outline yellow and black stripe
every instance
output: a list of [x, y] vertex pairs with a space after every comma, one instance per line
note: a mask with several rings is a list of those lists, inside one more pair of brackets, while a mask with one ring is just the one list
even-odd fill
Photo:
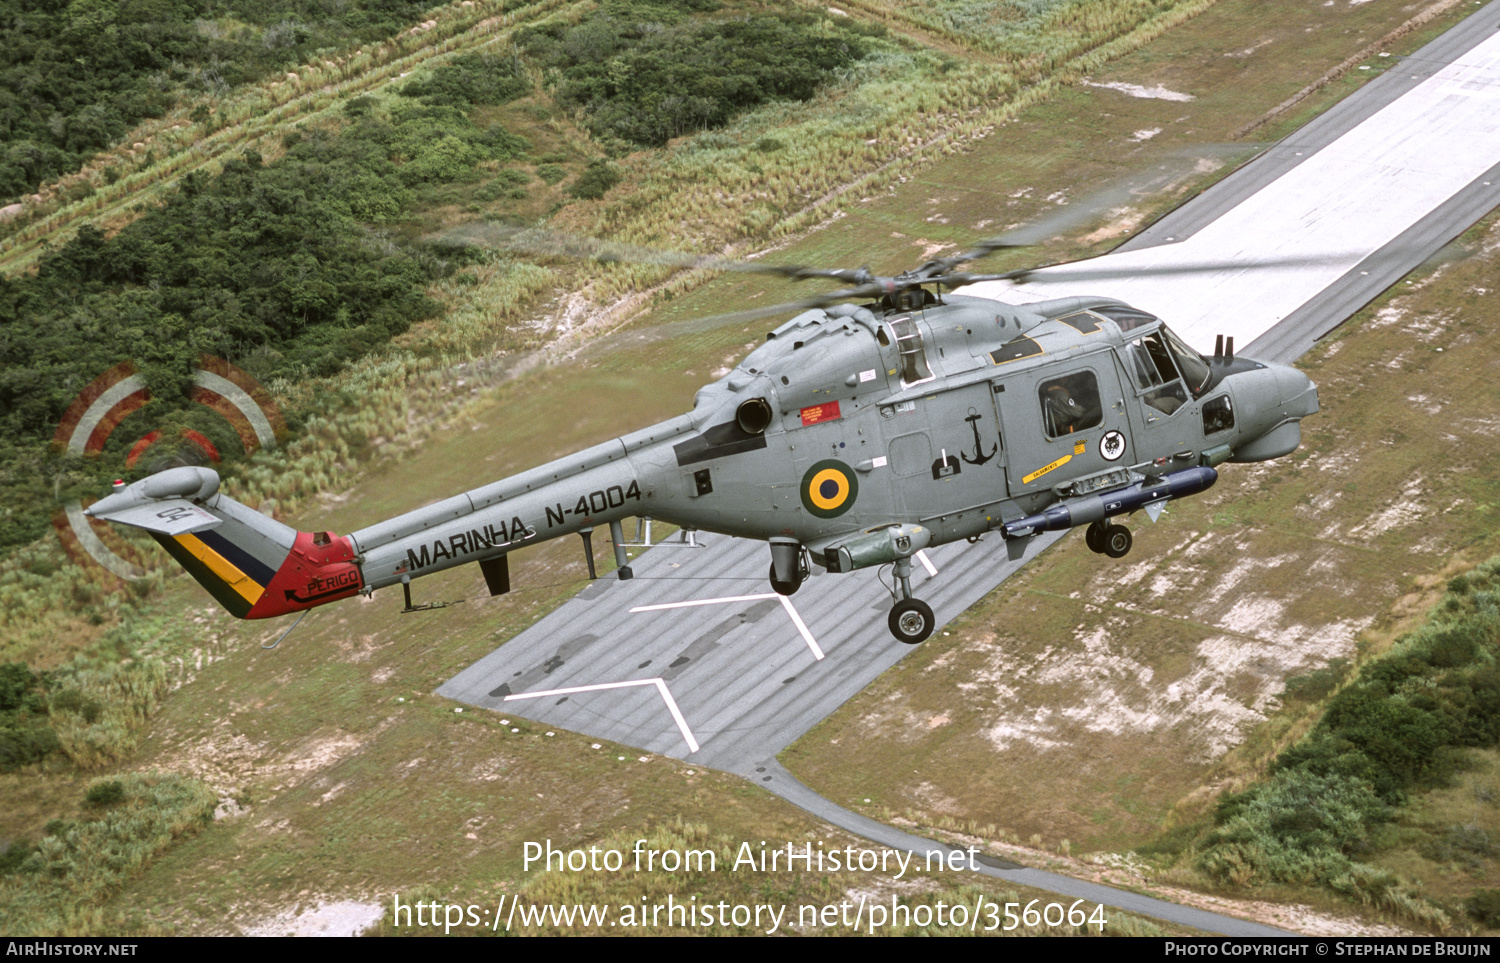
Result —
[[840, 460], [828, 459], [816, 463], [807, 470], [802, 479], [800, 493], [803, 506], [810, 514], [822, 518], [833, 518], [842, 515], [852, 507], [858, 495], [858, 482], [854, 471]]
[[243, 619], [260, 598], [276, 573], [213, 529], [193, 534], [170, 536], [152, 533], [157, 542], [234, 616]]

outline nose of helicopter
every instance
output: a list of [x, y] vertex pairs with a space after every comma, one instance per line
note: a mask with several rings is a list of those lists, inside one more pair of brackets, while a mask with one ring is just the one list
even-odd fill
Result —
[[1302, 418], [1319, 412], [1319, 403], [1316, 386], [1305, 373], [1287, 365], [1267, 365], [1274, 373], [1280, 399], [1281, 415], [1286, 418]]
[[1255, 462], [1283, 456], [1295, 450], [1300, 443], [1300, 419], [1319, 411], [1317, 389], [1308, 376], [1293, 367], [1277, 364], [1267, 364], [1263, 367], [1234, 374], [1236, 400], [1243, 415], [1240, 439], [1230, 460], [1237, 462]]

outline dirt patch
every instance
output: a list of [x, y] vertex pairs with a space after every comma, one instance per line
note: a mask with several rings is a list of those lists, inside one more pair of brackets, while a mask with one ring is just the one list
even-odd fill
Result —
[[1403, 487], [1400, 496], [1363, 522], [1350, 530], [1349, 534], [1368, 542], [1387, 532], [1415, 523], [1431, 513], [1431, 509], [1424, 501], [1425, 490], [1422, 477], [1417, 475]]
[[310, 906], [299, 905], [278, 912], [273, 915], [242, 925], [240, 929], [243, 935], [256, 936], [348, 937], [360, 935], [380, 921], [384, 913], [384, 905], [374, 901], [338, 900], [325, 902], [321, 900]]
[[1129, 235], [1139, 227], [1144, 217], [1144, 212], [1130, 207], [1122, 207], [1109, 212], [1110, 221], [1102, 227], [1083, 237], [1083, 242], [1091, 244]]
[[273, 791], [278, 792], [303, 782], [310, 776], [353, 754], [377, 736], [384, 726], [363, 734], [346, 734], [329, 737], [310, 737], [276, 759], [267, 743], [253, 741], [227, 720], [220, 720], [208, 734], [186, 740], [178, 747], [151, 761], [147, 768], [168, 770], [200, 779], [220, 794], [232, 794], [255, 782], [274, 782]]
[[143, 767], [142, 771], [162, 769], [202, 780], [217, 793], [228, 794], [242, 789], [257, 770], [257, 762], [266, 752], [264, 744], [253, 742], [242, 733], [235, 732], [227, 721], [221, 721], [207, 737], [187, 742], [176, 752]]
[[1086, 86], [1096, 87], [1118, 91], [1132, 97], [1147, 99], [1156, 99], [1181, 102], [1191, 101], [1196, 99], [1193, 95], [1170, 90], [1163, 86], [1159, 85], [1148, 87], [1118, 81], [1103, 83], [1084, 82]]
[[1239, 597], [1218, 621], [1233, 634], [1213, 634], [1199, 641], [1184, 674], [1172, 673], [1135, 651], [1141, 625], [1125, 616], [1111, 616], [1099, 624], [1078, 626], [1072, 646], [1049, 648], [1029, 659], [1004, 646], [987, 666], [986, 677], [1026, 680], [1028, 689], [1070, 694], [1066, 699], [1037, 705], [1034, 695], [1023, 700], [1015, 688], [993, 693], [997, 716], [983, 733], [995, 750], [1004, 752], [1018, 745], [1055, 752], [1101, 735], [1172, 733], [1195, 762], [1208, 763], [1226, 753], [1280, 704], [1275, 701], [1286, 677], [1352, 653], [1357, 633], [1373, 620], [1343, 620], [1314, 627], [1288, 622], [1283, 603], [1266, 596]]

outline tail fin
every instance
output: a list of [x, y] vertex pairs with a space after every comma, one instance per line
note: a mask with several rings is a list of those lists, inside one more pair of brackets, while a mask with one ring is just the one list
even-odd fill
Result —
[[167, 470], [128, 486], [117, 483], [114, 493], [88, 507], [85, 514], [147, 530], [230, 614], [247, 619], [267, 618], [303, 610], [353, 595], [364, 585], [350, 540], [327, 533], [299, 532], [219, 493], [218, 473], [202, 467], [184, 467]]

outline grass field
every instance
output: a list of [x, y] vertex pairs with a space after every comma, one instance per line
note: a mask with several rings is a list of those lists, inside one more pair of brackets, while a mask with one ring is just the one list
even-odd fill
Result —
[[[1104, 564], [1070, 539], [904, 662], [788, 753], [793, 770], [838, 803], [864, 798], [919, 827], [993, 826], [1039, 850], [1116, 850], [1149, 840], [1164, 824], [1196, 817], [1216, 792], [1252, 779], [1272, 753], [1307, 725], [1307, 714], [1274, 710], [1285, 676], [1382, 643], [1453, 565], [1494, 554], [1486, 514], [1495, 502], [1493, 433], [1483, 422], [1496, 400], [1479, 375], [1494, 244], [1486, 234], [1476, 249], [1360, 323], [1308, 361], [1325, 403], [1297, 458], [1228, 473], [1217, 489], [1140, 532], [1131, 560]], [[235, 623], [180, 577], [145, 604], [175, 688], [137, 731], [138, 748], [100, 773], [161, 769], [198, 779], [242, 811], [177, 844], [98, 908], [105, 930], [221, 932], [252, 928], [323, 900], [387, 905], [393, 892], [475, 903], [530, 885], [520, 867], [520, 843], [543, 838], [568, 847], [688, 822], [723, 840], [839, 839], [823, 825], [733, 777], [484, 713], [462, 712], [430, 692], [576, 589], [584, 569], [577, 545], [569, 541], [520, 552], [516, 595], [403, 617], [394, 593], [315, 612], [275, 650], [263, 651], [282, 627]], [[823, 228], [792, 237], [778, 256], [791, 262], [908, 267], [935, 245], [953, 245], [1121, 183], [1138, 191], [1085, 231], [1101, 246], [1217, 177], [1239, 150], [1217, 145], [1413, 14], [1382, 3], [1334, 8], [1224, 2], [1089, 77], [1192, 93], [1193, 102], [1140, 98], [1102, 87], [1060, 87], [1015, 120], [940, 161], [913, 160], [817, 209]], [[686, 410], [695, 389], [760, 335], [740, 325], [596, 354], [507, 381], [505, 365], [433, 370], [422, 382], [432, 426], [420, 447], [391, 446], [336, 495], [308, 499], [291, 521], [345, 531]], [[90, 777], [64, 765], [4, 776], [0, 836], [35, 840], [51, 819], [79, 819]], [[799, 293], [790, 286], [728, 277], [698, 288], [686, 285], [646, 321], [662, 324]], [[479, 575], [461, 570], [420, 583], [421, 601], [481, 595]], [[54, 621], [25, 630], [28, 653], [47, 645], [49, 627], [83, 649], [103, 630]], [[1340, 96], [1348, 74], [1254, 135], [1269, 138]], [[1477, 796], [1457, 787], [1420, 815], [1440, 835]], [[890, 892], [885, 879], [840, 876], [836, 890]], [[1045, 249], [1060, 258], [1085, 246], [1076, 236]], [[707, 880], [705, 892], [741, 893], [727, 880]], [[1398, 41], [1406, 50], [1447, 20]], [[804, 881], [809, 899], [833, 893]]]

